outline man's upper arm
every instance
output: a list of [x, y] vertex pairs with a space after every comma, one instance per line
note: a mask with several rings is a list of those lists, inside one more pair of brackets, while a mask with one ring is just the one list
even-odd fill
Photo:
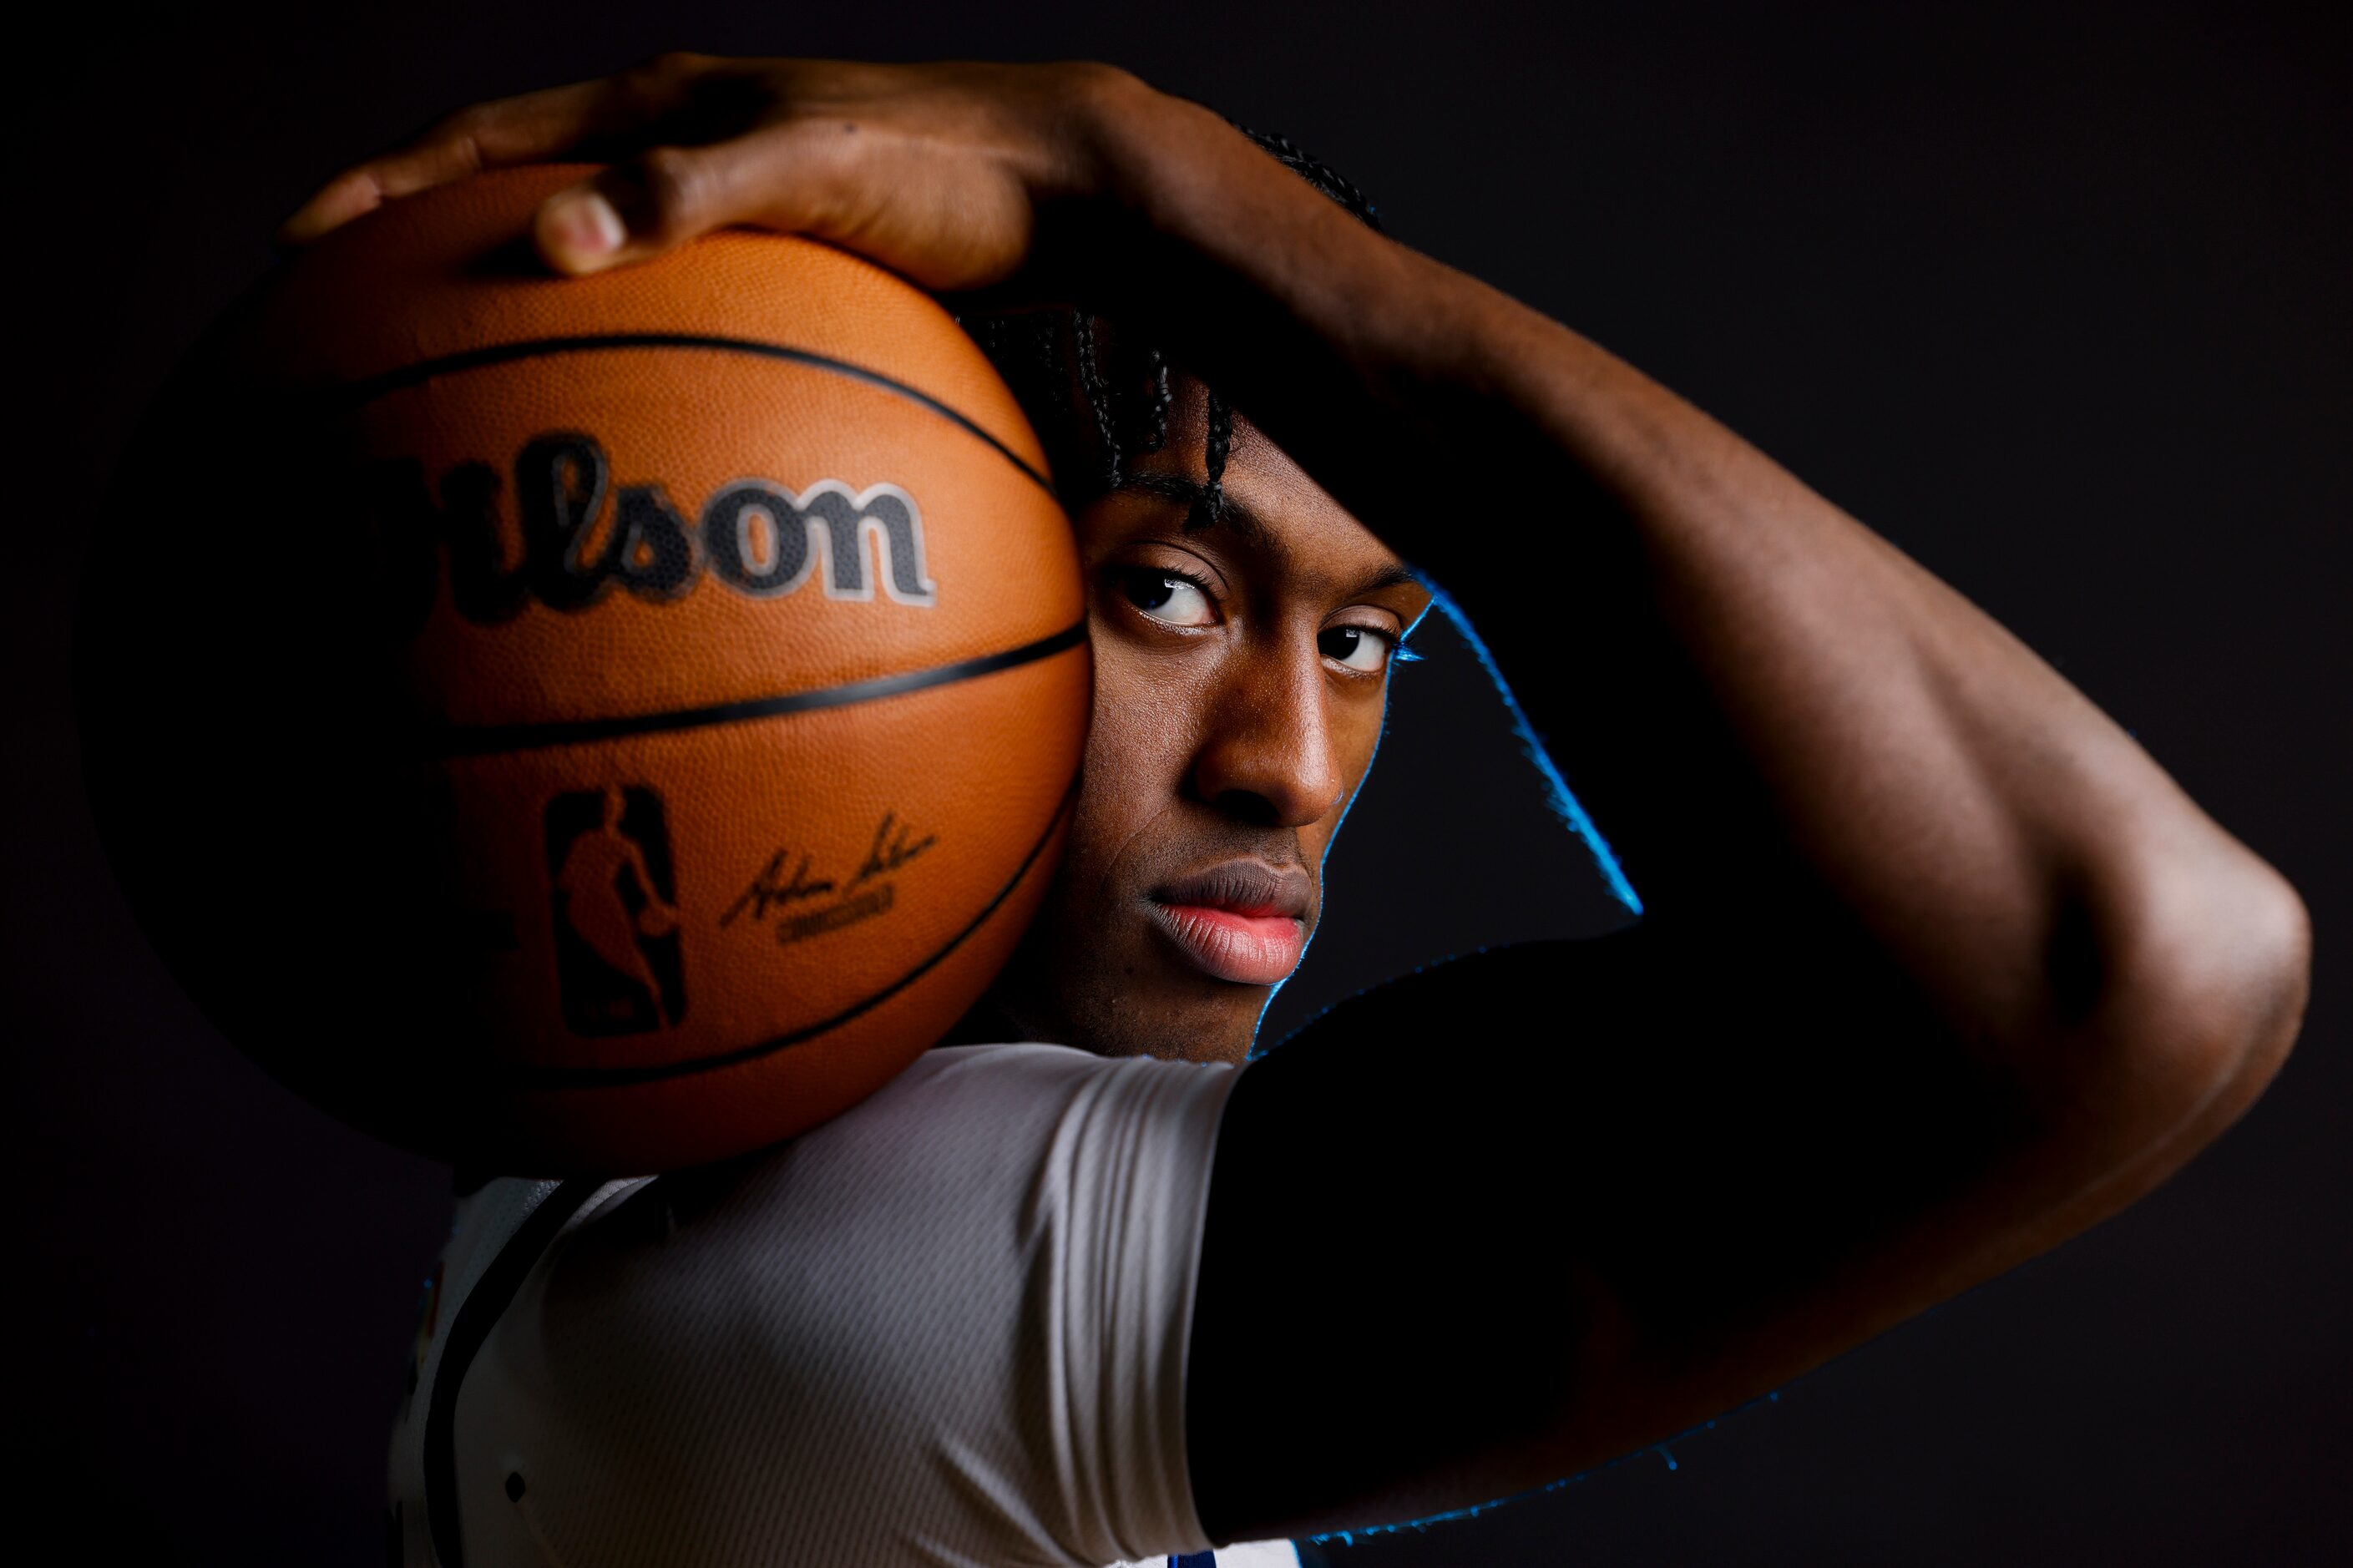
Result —
[[[1193, 1322], [1187, 1413], [1196, 1507], [1213, 1539], [1304, 1533], [1422, 1517], [1540, 1486], [1696, 1426], [2059, 1238], [2034, 1228], [2068, 1191], [2065, 1173], [2037, 1161], [2039, 1116], [2014, 1103], [1865, 952], [1821, 953], [1811, 966], [1762, 942], [1711, 942], [1652, 921], [1601, 940], [1497, 950], [1433, 968], [1338, 1006], [1243, 1072], [1220, 1128]], [[1258, 1411], [1286, 1409], [1313, 1441], [1271, 1446], [1251, 1438]], [[1275, 1269], [1320, 1288], [1272, 1296], [1250, 1283]]]

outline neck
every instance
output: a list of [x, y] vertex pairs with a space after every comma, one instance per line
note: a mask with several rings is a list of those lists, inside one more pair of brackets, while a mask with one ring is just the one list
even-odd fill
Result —
[[994, 996], [985, 995], [948, 1029], [934, 1047], [977, 1044], [997, 1044], [1046, 1038], [1035, 1029], [1019, 1025]]

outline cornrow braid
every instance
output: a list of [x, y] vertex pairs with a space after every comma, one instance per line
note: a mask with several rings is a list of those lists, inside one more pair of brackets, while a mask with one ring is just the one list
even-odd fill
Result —
[[1170, 370], [1166, 353], [1155, 346], [1147, 351], [1146, 394], [1150, 401], [1146, 432], [1141, 448], [1147, 453], [1156, 453], [1165, 447], [1168, 435], [1169, 412], [1172, 402]]
[[1383, 231], [1377, 210], [1356, 185], [1278, 133], [1259, 132], [1231, 120], [1228, 121], [1260, 147], [1377, 232]]
[[1229, 453], [1232, 429], [1231, 410], [1223, 398], [1213, 390], [1207, 393], [1206, 482], [1187, 523], [1188, 528], [1204, 526], [1215, 521], [1223, 508], [1222, 479]]
[[1098, 435], [1105, 454], [1105, 490], [1117, 489], [1123, 479], [1123, 454], [1111, 402], [1111, 391], [1098, 366], [1098, 319], [1082, 310], [1073, 321], [1074, 354], [1082, 392], [1092, 414]]
[[1034, 363], [1037, 370], [1050, 386], [1059, 388], [1067, 377], [1060, 352], [1060, 322], [1056, 314], [1048, 313], [1037, 316], [1033, 337]]
[[993, 313], [951, 315], [953, 320], [972, 338], [1002, 375], [1026, 410], [1050, 406], [1053, 399], [1064, 395], [1065, 371], [1060, 357], [1055, 321], [1051, 316], [1017, 317]]
[[[976, 317], [963, 322], [1010, 385], [1048, 448], [1049, 462], [1065, 484], [1065, 504], [1080, 505], [1090, 497], [1068, 489], [1076, 475], [1100, 476], [1103, 494], [1124, 482], [1131, 455], [1164, 451], [1170, 437], [1174, 406], [1173, 362], [1163, 347], [1122, 337], [1116, 326], [1082, 309], [1039, 312], [1029, 324], [1008, 316]], [[1377, 233], [1382, 229], [1379, 214], [1359, 188], [1284, 137], [1230, 122], [1255, 145]], [[1224, 506], [1223, 479], [1230, 454], [1234, 410], [1213, 388], [1207, 396], [1206, 482], [1190, 525], [1212, 521]], [[1085, 413], [1072, 419], [1081, 400]]]

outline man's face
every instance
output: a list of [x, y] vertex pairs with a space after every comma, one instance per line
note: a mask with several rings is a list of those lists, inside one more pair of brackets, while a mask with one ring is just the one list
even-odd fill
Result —
[[1204, 478], [1205, 398], [1198, 384], [1179, 383], [1166, 448], [1134, 458], [1129, 481], [1075, 519], [1088, 585], [1094, 687], [1092, 721], [1071, 835], [1046, 904], [989, 997], [999, 1028], [1107, 1054], [1240, 1062], [1271, 988], [1295, 967], [1320, 911], [1322, 863], [1330, 841], [1370, 763], [1380, 735], [1391, 651], [1430, 604], [1401, 562], [1256, 429], [1236, 417], [1219, 520], [1187, 529]]

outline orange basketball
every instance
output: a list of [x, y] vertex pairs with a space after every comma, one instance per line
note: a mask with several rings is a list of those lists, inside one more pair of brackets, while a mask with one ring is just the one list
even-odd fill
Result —
[[862, 259], [797, 238], [731, 231], [649, 265], [582, 280], [546, 276], [524, 238], [537, 202], [583, 172], [546, 168], [490, 175], [398, 202], [335, 233], [281, 269], [199, 346], [140, 432], [104, 516], [85, 591], [78, 667], [90, 791], [121, 880], [173, 970], [234, 1043], [293, 1089], [350, 1121], [414, 1149], [520, 1173], [641, 1172], [727, 1157], [809, 1128], [873, 1092], [941, 1036], [1001, 967], [1047, 884], [1070, 812], [1090, 696], [1080, 571], [1039, 444], [996, 371], [935, 300]]

